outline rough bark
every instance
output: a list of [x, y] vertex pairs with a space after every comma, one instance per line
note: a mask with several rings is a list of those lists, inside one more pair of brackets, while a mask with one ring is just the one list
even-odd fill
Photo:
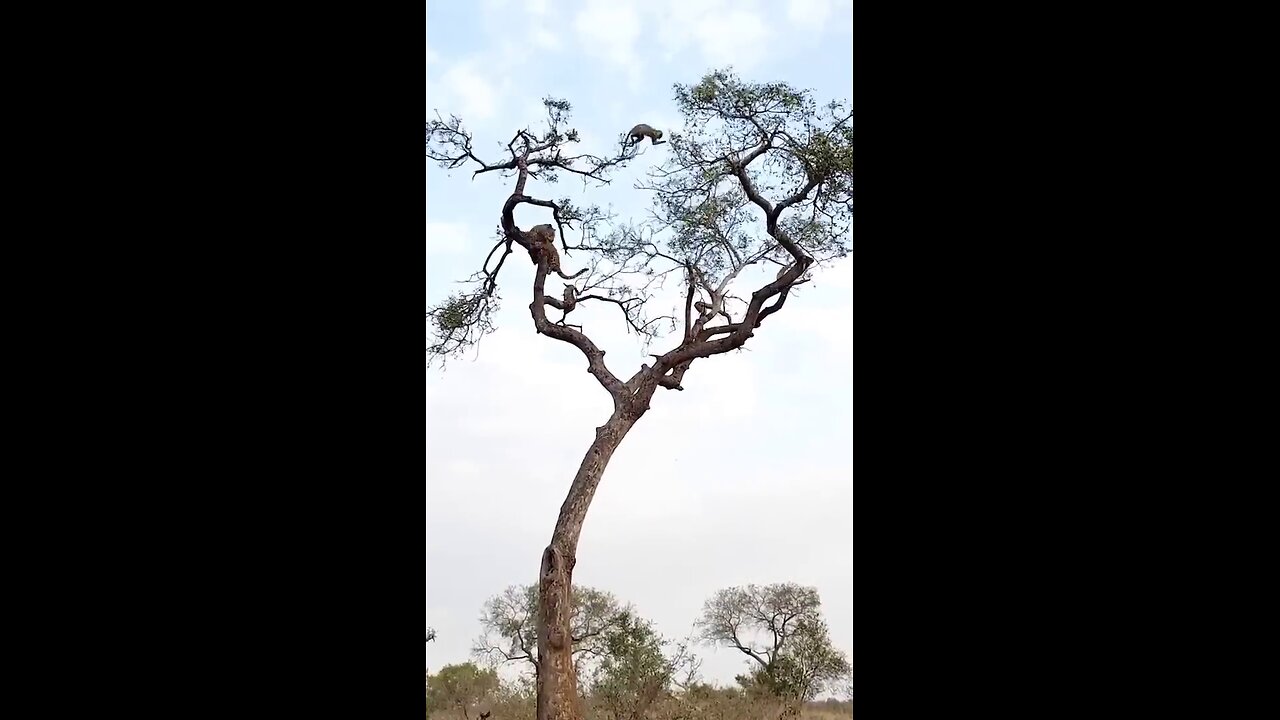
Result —
[[571, 614], [570, 595], [578, 541], [588, 508], [611, 456], [640, 415], [623, 403], [604, 425], [596, 429], [596, 438], [585, 455], [561, 509], [550, 544], [543, 552], [539, 580], [537, 720], [581, 720], [583, 716], [569, 634]]

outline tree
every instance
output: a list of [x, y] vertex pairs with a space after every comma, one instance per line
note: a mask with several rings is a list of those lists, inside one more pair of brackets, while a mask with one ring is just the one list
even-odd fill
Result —
[[[482, 634], [473, 645], [472, 652], [474, 657], [495, 665], [510, 662], [524, 662], [536, 676], [539, 666], [537, 640], [538, 585], [532, 584], [525, 586], [512, 586], [486, 601], [480, 618]], [[607, 653], [605, 633], [629, 613], [612, 594], [591, 587], [573, 586], [571, 600], [570, 633], [575, 670], [581, 669], [583, 659], [604, 657]]]
[[469, 709], [489, 698], [500, 687], [496, 673], [491, 670], [482, 670], [470, 662], [456, 665], [447, 665], [441, 668], [436, 675], [428, 675], [426, 682], [428, 716], [436, 710], [446, 708], [458, 708], [465, 718], [470, 718]]
[[595, 672], [591, 685], [591, 697], [607, 718], [614, 720], [639, 720], [646, 717], [649, 708], [669, 691], [670, 685], [696, 682], [699, 660], [689, 652], [688, 643], [665, 640], [655, 631], [652, 623], [625, 611], [603, 636], [605, 653]]
[[436, 640], [436, 631], [432, 628], [427, 628], [426, 633], [425, 642], [430, 642]]
[[[684, 133], [672, 132], [663, 148], [667, 160], [649, 175], [655, 216], [645, 223], [601, 229], [610, 218], [595, 207], [579, 209], [566, 199], [551, 201], [525, 194], [529, 178], [553, 184], [564, 173], [580, 176], [583, 182], [607, 183], [610, 174], [636, 157], [641, 148], [620, 137], [617, 155], [607, 158], [565, 152], [578, 135], [567, 123], [572, 108], [566, 100], [546, 98], [546, 130], [519, 129], [505, 147], [510, 159], [489, 163], [476, 155], [472, 137], [456, 115], [426, 123], [426, 156], [446, 168], [476, 166], [471, 178], [496, 171], [516, 180], [502, 208], [496, 242], [466, 287], [429, 310], [429, 362], [457, 356], [492, 331], [498, 276], [515, 244], [524, 249], [536, 266], [529, 309], [536, 332], [579, 349], [590, 373], [613, 400], [613, 413], [597, 430], [573, 480], [539, 565], [537, 720], [582, 720], [573, 656], [570, 593], [579, 537], [590, 503], [612, 455], [634, 425], [644, 416], [657, 389], [683, 390], [682, 381], [694, 361], [740, 349], [810, 275], [811, 269], [848, 254], [851, 244], [853, 156], [852, 114], [840, 101], [818, 106], [808, 93], [783, 83], [752, 84], [727, 69], [706, 74], [696, 85], [674, 85], [674, 99], [685, 118]], [[612, 303], [630, 328], [649, 341], [680, 326], [675, 345], [624, 381], [606, 366], [603, 352], [580, 326], [566, 324], [567, 314], [586, 302]], [[584, 251], [591, 260], [575, 291], [556, 298], [544, 293], [553, 253], [514, 223], [513, 210], [522, 203], [548, 209], [558, 231], [562, 257], [568, 264], [571, 250]], [[654, 284], [668, 277], [680, 277], [683, 298], [681, 314], [646, 318]], [[758, 265], [778, 269], [745, 299], [730, 293], [746, 268]], [[564, 313], [557, 322], [547, 319], [547, 306]], [[573, 245], [566, 236], [566, 227], [581, 236]]]
[[[820, 614], [820, 600], [816, 589], [788, 582], [763, 586], [750, 585], [720, 590], [705, 602], [702, 614], [696, 624], [703, 640], [729, 646], [743, 653], [756, 664], [750, 673], [738, 677], [738, 681], [748, 693], [759, 692], [800, 703], [810, 700], [823, 690], [834, 686], [851, 671], [845, 655], [832, 645], [827, 626]], [[762, 636], [763, 640], [757, 643], [753, 636]]]

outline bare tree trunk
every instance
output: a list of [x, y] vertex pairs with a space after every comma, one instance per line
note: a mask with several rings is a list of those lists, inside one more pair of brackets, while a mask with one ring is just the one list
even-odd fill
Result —
[[603, 427], [597, 428], [596, 438], [585, 455], [562, 507], [550, 544], [542, 555], [539, 580], [537, 705], [537, 720], [582, 720], [583, 714], [572, 655], [570, 592], [577, 545], [586, 513], [604, 471], [613, 453], [644, 410], [631, 409], [624, 400]]

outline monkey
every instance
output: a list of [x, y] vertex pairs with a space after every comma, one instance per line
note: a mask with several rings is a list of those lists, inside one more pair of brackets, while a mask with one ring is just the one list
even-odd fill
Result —
[[652, 145], [663, 144], [666, 142], [661, 140], [664, 133], [660, 130], [656, 130], [647, 124], [641, 123], [633, 127], [628, 134], [628, 138], [632, 145], [639, 144], [645, 137], [649, 137]]
[[545, 253], [547, 257], [548, 272], [554, 272], [564, 279], [573, 279], [587, 272], [587, 267], [572, 275], [565, 275], [561, 269], [559, 255], [554, 243], [555, 235], [555, 228], [549, 224], [541, 224], [534, 227], [525, 234], [525, 238], [530, 244], [529, 254], [535, 265], [540, 261], [540, 254]]
[[563, 325], [568, 313], [572, 311], [576, 306], [576, 295], [577, 293], [576, 286], [572, 284], [565, 284], [563, 294], [563, 303], [562, 316], [559, 322]]

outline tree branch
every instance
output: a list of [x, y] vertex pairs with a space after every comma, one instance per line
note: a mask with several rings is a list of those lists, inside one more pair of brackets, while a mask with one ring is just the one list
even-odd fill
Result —
[[693, 339], [693, 328], [691, 324], [691, 311], [696, 290], [694, 269], [690, 266], [687, 266], [688, 286], [685, 299], [684, 324], [684, 342], [686, 343]]
[[584, 334], [567, 326], [553, 324], [546, 319], [545, 304], [559, 305], [558, 301], [545, 295], [544, 290], [547, 269], [545, 256], [543, 256], [536, 272], [534, 286], [534, 299], [530, 306], [536, 330], [539, 333], [577, 347], [588, 360], [588, 370], [617, 401], [624, 393], [623, 384], [605, 365], [603, 360], [605, 353], [596, 346], [593, 341]]
[[731, 637], [734, 647], [755, 660], [760, 664], [763, 669], [768, 670], [772, 664], [766, 661], [751, 648], [740, 641], [735, 630], [731, 633]]

